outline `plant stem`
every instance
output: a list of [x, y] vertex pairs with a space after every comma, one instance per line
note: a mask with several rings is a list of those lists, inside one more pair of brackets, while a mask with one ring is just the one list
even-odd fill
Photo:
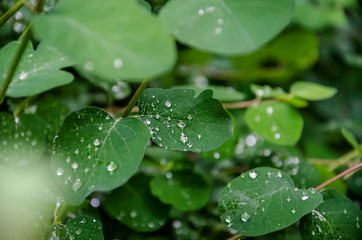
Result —
[[35, 99], [38, 95], [33, 95], [28, 97], [23, 101], [22, 102], [19, 106], [14, 113], [14, 116], [17, 117], [28, 107], [29, 103]]
[[234, 240], [238, 239], [242, 237], [242, 234], [238, 234], [234, 236], [226, 240]]
[[56, 208], [56, 212], [53, 223], [51, 224], [54, 225], [61, 223], [62, 220], [66, 212], [67, 212], [68, 206], [67, 204], [63, 204], [58, 213]]
[[128, 116], [131, 112], [133, 108], [138, 100], [140, 96], [148, 85], [150, 83], [151, 79], [145, 79], [140, 85], [131, 99], [125, 111], [122, 116], [122, 118], [124, 118]]
[[348, 169], [332, 178], [323, 183], [322, 184], [315, 188], [316, 191], [317, 189], [317, 191], [331, 183], [336, 180], [360, 168], [362, 168], [362, 163], [360, 163]]
[[19, 0], [21, 1], [18, 1], [7, 11], [0, 17], [0, 27], [4, 24], [24, 5], [24, 0]]
[[35, 6], [34, 7], [34, 12], [41, 12], [43, 4], [44, 1], [42, 0], [38, 0]]
[[223, 107], [227, 109], [233, 109], [244, 108], [252, 106], [262, 102], [261, 100], [255, 99], [254, 100], [244, 101], [228, 103], [223, 103]]
[[27, 44], [30, 37], [30, 24], [25, 30], [21, 38], [20, 44], [14, 57], [10, 66], [10, 68], [7, 74], [0, 91], [0, 104], [2, 104], [5, 98], [5, 94], [11, 82], [13, 76], [20, 61]]

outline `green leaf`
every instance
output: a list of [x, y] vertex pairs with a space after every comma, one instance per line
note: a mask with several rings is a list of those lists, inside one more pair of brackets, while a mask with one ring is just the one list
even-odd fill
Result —
[[283, 145], [295, 145], [298, 141], [301, 135], [303, 127], [303, 120], [299, 113], [287, 104], [281, 102], [277, 102], [265, 102], [255, 106], [250, 107], [246, 112], [245, 118], [247, 124], [252, 130], [261, 135], [267, 140], [273, 143]]
[[239, 91], [238, 91], [231, 87], [208, 85], [205, 87], [200, 87], [196, 85], [188, 84], [184, 85], [180, 85], [173, 88], [180, 89], [190, 89], [194, 90], [196, 95], [198, 95], [202, 92], [207, 89], [209, 89], [213, 91], [213, 97], [218, 100], [222, 102], [232, 102], [241, 101], [245, 99], [245, 94]]
[[303, 216], [318, 206], [322, 201], [322, 195], [312, 189], [308, 191], [295, 189], [293, 181], [285, 172], [276, 169], [265, 167], [250, 170], [238, 177], [228, 184], [222, 193], [219, 202], [219, 213], [222, 222], [246, 236], [257, 236], [262, 235], [282, 229], [291, 225]]
[[82, 240], [90, 240], [88, 239], [97, 240], [104, 240], [102, 229], [102, 224], [95, 219], [87, 216], [81, 216], [83, 217], [78, 217], [70, 221], [65, 225], [59, 225], [61, 224], [51, 226], [44, 232], [42, 240], [69, 240], [73, 239]]
[[72, 113], [68, 116], [54, 141], [53, 149], [53, 153], [51, 157], [51, 166], [57, 183], [63, 191], [64, 197], [67, 203], [71, 205], [77, 205], [81, 204], [86, 196], [90, 193], [96, 190], [105, 191], [113, 189], [121, 185], [129, 179], [136, 170], [143, 157], [144, 151], [149, 139], [149, 132], [142, 122], [136, 119], [132, 118], [119, 119], [115, 120], [103, 110], [93, 107], [89, 107]]
[[0, 161], [1, 161], [8, 165], [17, 166], [22, 166], [29, 165], [39, 160], [45, 150], [46, 144], [46, 127], [42, 119], [35, 115], [29, 114], [25, 114], [15, 119], [14, 116], [4, 112], [0, 112]]
[[323, 199], [323, 203], [310, 213], [302, 218], [300, 224], [300, 232], [303, 239], [315, 240], [319, 240], [326, 239], [324, 240], [335, 239], [352, 240], [359, 239], [362, 235], [361, 223], [362, 217], [362, 211], [348, 198], [339, 192], [333, 189], [330, 189], [322, 191]]
[[152, 140], [160, 146], [166, 149], [197, 152], [213, 150], [219, 146], [225, 141], [232, 136], [231, 118], [219, 101], [212, 97], [212, 90], [206, 90], [196, 97], [194, 90], [178, 89], [146, 89], [140, 99], [139, 103], [141, 119], [149, 128], [152, 136]]
[[268, 98], [280, 96], [285, 94], [285, 92], [282, 88], [278, 87], [277, 88], [273, 88], [268, 85], [262, 85], [264, 86], [254, 84], [250, 84], [250, 89], [255, 96], [261, 99], [266, 98]]
[[355, 137], [352, 132], [345, 128], [341, 128], [343, 129], [341, 130], [343, 135], [348, 142], [349, 142], [351, 146], [362, 154], [362, 149], [360, 145], [358, 143]]
[[[36, 110], [36, 114], [42, 118], [46, 124], [48, 145], [51, 145], [55, 136], [61, 127], [65, 119], [70, 113], [70, 111], [68, 107], [61, 102], [56, 98], [52, 97], [45, 97], [37, 106]], [[51, 149], [49, 146], [47, 148]]]
[[156, 198], [151, 195], [149, 188], [149, 184], [150, 178], [142, 174], [136, 176], [124, 185], [121, 187], [115, 190], [108, 196], [104, 206], [108, 213], [119, 221], [135, 231], [148, 232], [156, 231], [164, 225], [168, 217], [169, 207], [163, 204]]
[[[30, 41], [27, 45], [24, 53], [15, 72], [6, 94], [7, 96], [14, 97], [24, 97], [41, 93], [56, 87], [70, 83], [73, 79], [72, 74], [58, 69], [60, 69], [72, 65], [72, 61], [62, 55], [60, 51], [50, 46], [43, 43], [40, 43], [35, 52]], [[17, 50], [20, 44], [19, 42], [11, 42], [0, 50], [0, 76], [5, 76], [9, 68]], [[0, 84], [4, 82], [4, 77], [0, 77]]]
[[312, 101], [315, 101], [327, 99], [332, 97], [337, 93], [337, 89], [335, 88], [324, 86], [316, 83], [310, 82], [297, 82], [293, 83], [290, 89], [290, 92], [294, 95], [301, 98]]
[[292, 16], [293, 10], [293, 1], [289, 0], [276, 0], [272, 1], [262, 0], [255, 0], [251, 1], [245, 0], [203, 0], [199, 1], [189, 0], [171, 0], [161, 9], [160, 18], [163, 22], [181, 42], [200, 49], [216, 53], [232, 55], [251, 52], [255, 50], [267, 42], [280, 32], [289, 22]]
[[[100, 0], [62, 0], [55, 7], [52, 13], [45, 15], [38, 15], [33, 22], [35, 35], [49, 42], [73, 59], [82, 64], [85, 69], [95, 74], [107, 77], [122, 77], [139, 81], [144, 78], [159, 75], [172, 67], [175, 61], [175, 48], [168, 33], [158, 19], [136, 1], [130, 0], [125, 1], [111, 0], [106, 1]], [[67, 36], [66, 41], [63, 36]]]
[[163, 203], [170, 204], [178, 208], [183, 211], [197, 210], [205, 206], [208, 201], [210, 193], [210, 187], [208, 183], [201, 175], [190, 172], [176, 171], [174, 172], [168, 172], [164, 175], [157, 176], [151, 180], [150, 185], [151, 190], [152, 194], [160, 199]]

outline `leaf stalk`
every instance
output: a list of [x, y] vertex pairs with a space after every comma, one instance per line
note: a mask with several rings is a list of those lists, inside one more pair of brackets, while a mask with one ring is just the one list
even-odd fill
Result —
[[149, 84], [151, 80], [152, 79], [146, 79], [142, 81], [142, 82], [131, 99], [125, 111], [122, 116], [122, 118], [124, 118], [128, 116], [132, 111], [133, 108], [143, 92]]

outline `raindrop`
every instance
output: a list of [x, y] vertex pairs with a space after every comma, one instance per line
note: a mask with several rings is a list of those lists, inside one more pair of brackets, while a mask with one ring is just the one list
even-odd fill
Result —
[[188, 141], [187, 146], [191, 148], [193, 145], [193, 143], [189, 142]]
[[188, 138], [187, 135], [186, 137], [184, 133], [181, 133], [180, 140], [181, 142], [185, 144], [187, 142]]
[[254, 171], [250, 171], [249, 174], [250, 178], [255, 179], [257, 177], [257, 173]]
[[241, 220], [244, 222], [246, 222], [250, 217], [250, 215], [246, 212], [244, 212], [241, 216]]
[[106, 120], [109, 120], [110, 118], [110, 116], [108, 114], [106, 117]]
[[169, 179], [171, 179], [173, 175], [171, 172], [167, 172], [166, 174], [166, 178]]
[[85, 140], [85, 138], [83, 137], [81, 137], [80, 142], [82, 142], [82, 144]]
[[89, 168], [85, 168], [84, 171], [84, 173], [88, 173], [89, 172]]
[[28, 73], [27, 73], [23, 71], [22, 73], [21, 71], [19, 78], [20, 80], [24, 80], [28, 77]]
[[224, 23], [223, 18], [222, 20], [221, 18], [217, 20], [217, 22], [220, 26], [221, 25]]
[[102, 130], [102, 126], [101, 124], [98, 128], [100, 131]]
[[90, 202], [91, 206], [96, 208], [100, 206], [100, 200], [96, 198], [92, 198]]
[[216, 152], [213, 154], [213, 156], [215, 159], [219, 159], [220, 157], [220, 153]]
[[187, 118], [188, 120], [192, 120], [192, 116], [190, 115], [188, 115]]
[[278, 170], [277, 175], [280, 179], [282, 177], [282, 173], [279, 171]]
[[201, 135], [199, 134], [197, 135], [198, 139], [201, 139]]
[[204, 12], [205, 13], [203, 9], [199, 9], [201, 10], [198, 10], [198, 15], [202, 16], [203, 14], [204, 16]]
[[147, 119], [143, 122], [147, 125], [150, 125], [151, 123], [152, 122], [148, 119]]
[[64, 174], [64, 170], [62, 168], [58, 168], [56, 171], [57, 176], [62, 176]]
[[115, 59], [113, 63], [114, 68], [118, 69], [122, 68], [123, 65], [123, 61], [120, 59]]
[[111, 162], [107, 165], [107, 169], [110, 173], [111, 172], [117, 169], [117, 167], [116, 163], [114, 163], [113, 161]]
[[171, 108], [171, 102], [170, 101], [166, 101], [165, 104], [165, 106], [169, 108], [170, 106]]
[[291, 200], [291, 197], [289, 195], [286, 200], [288, 202], [292, 201]]
[[246, 140], [246, 145], [249, 145], [247, 146], [252, 147], [256, 145], [257, 140], [255, 136], [253, 135], [248, 135], [245, 140]]
[[269, 115], [272, 115], [274, 110], [272, 106], [268, 106], [266, 110]]
[[79, 153], [79, 149], [77, 148], [74, 153], [76, 155], [80, 154]]
[[82, 219], [79, 223], [83, 224], [87, 223], [87, 220], [86, 219]]
[[261, 209], [263, 213], [264, 211], [265, 213], [265, 208], [264, 207]]
[[345, 209], [343, 209], [343, 213], [346, 214], [347, 214], [347, 210]]
[[150, 228], [154, 228], [154, 223], [148, 223], [148, 227]]
[[177, 123], [178, 127], [182, 128], [186, 127], [186, 123], [183, 122], [183, 121], [179, 121], [181, 122]]
[[76, 170], [77, 169], [79, 165], [75, 162], [71, 165], [71, 166], [73, 170]]
[[84, 66], [85, 70], [90, 71], [94, 70], [94, 64], [91, 62], [87, 62]]
[[156, 119], [159, 119], [160, 117], [161, 116], [157, 113], [155, 116]]
[[296, 209], [294, 208], [292, 208], [291, 211], [292, 214], [295, 214], [296, 213]]
[[82, 186], [83, 185], [82, 181], [78, 178], [79, 179], [76, 179], [72, 186], [73, 191], [75, 191], [75, 192], [79, 190]]
[[135, 218], [137, 216], [137, 212], [133, 210], [132, 210], [130, 214], [131, 218]]
[[274, 138], [278, 140], [279, 138], [280, 140], [281, 135], [279, 133], [275, 133], [274, 136]]
[[226, 187], [230, 189], [231, 187], [231, 183], [229, 182]]
[[82, 229], [79, 229], [74, 232], [78, 235], [82, 233]]
[[71, 158], [72, 157], [68, 156], [65, 161], [67, 162], [65, 163], [70, 163], [71, 159]]
[[220, 27], [216, 27], [214, 31], [215, 34], [217, 35], [221, 34], [222, 30], [222, 28]]
[[307, 195], [303, 195], [301, 198], [302, 201], [303, 199], [303, 201], [308, 199], [309, 197]]
[[99, 139], [95, 139], [93, 142], [94, 146], [99, 146], [100, 144], [100, 143]]

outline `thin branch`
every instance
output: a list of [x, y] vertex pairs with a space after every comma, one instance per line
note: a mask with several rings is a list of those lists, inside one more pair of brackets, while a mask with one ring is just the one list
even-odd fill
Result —
[[362, 163], [360, 163], [348, 169], [332, 178], [323, 183], [314, 189], [316, 190], [317, 190], [317, 191], [333, 182], [340, 178], [341, 178], [346, 175], [360, 168], [362, 168]]
[[150, 79], [145, 79], [140, 85], [131, 99], [124, 112], [122, 116], [122, 118], [124, 118], [128, 116], [132, 111], [133, 108], [141, 95], [150, 82], [152, 80]]
[[228, 109], [232, 109], [245, 108], [256, 105], [256, 104], [261, 103], [261, 100], [257, 99], [253, 99], [255, 100], [245, 101], [236, 102], [228, 103], [223, 103], [224, 108]]
[[227, 239], [228, 240], [236, 240], [242, 237], [242, 234], [238, 234], [232, 237]]
[[0, 91], [0, 104], [2, 104], [5, 98], [5, 94], [10, 84], [14, 74], [17, 68], [27, 44], [30, 37], [30, 24], [25, 30], [22, 36], [21, 37], [20, 44], [14, 57], [11, 64], [7, 74]]
[[0, 17], [0, 27], [4, 24], [24, 5], [24, 0], [19, 0], [21, 1], [18, 1]]
[[25, 100], [24, 99], [14, 113], [14, 116], [17, 117], [23, 112], [24, 112], [26, 108], [28, 108], [30, 102], [34, 100], [38, 95], [28, 96]]

